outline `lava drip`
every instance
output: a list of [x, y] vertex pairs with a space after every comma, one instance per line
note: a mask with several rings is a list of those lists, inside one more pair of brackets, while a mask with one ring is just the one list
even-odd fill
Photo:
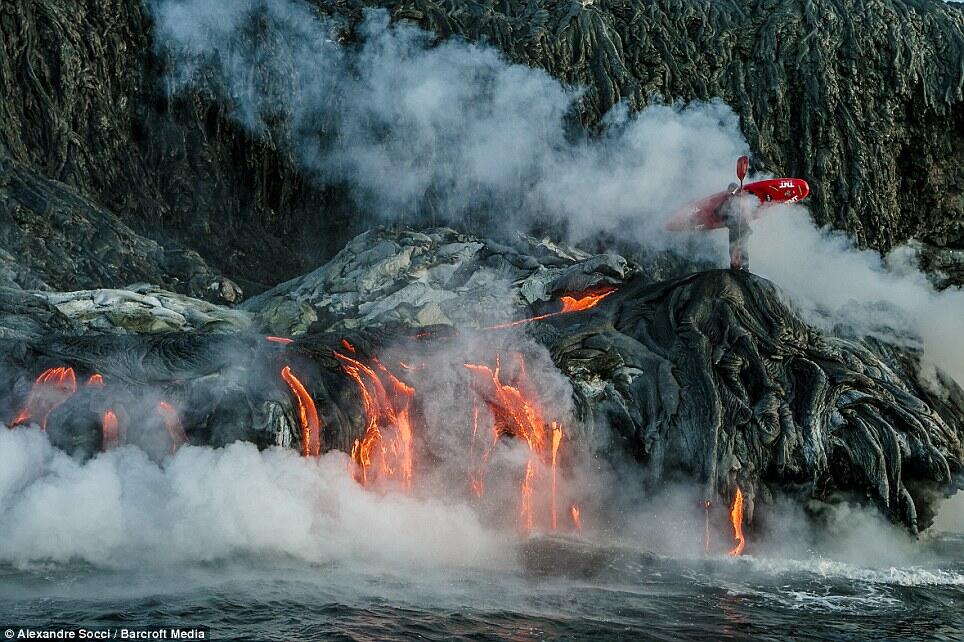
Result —
[[580, 509], [578, 505], [572, 504], [570, 508], [570, 513], [575, 530], [581, 530], [582, 526]]
[[745, 540], [743, 530], [744, 501], [742, 491], [737, 487], [730, 513], [730, 519], [734, 534], [734, 538], [737, 542], [737, 545], [729, 551], [729, 555], [733, 556], [737, 556], [741, 555], [745, 547]]
[[10, 423], [11, 427], [27, 423], [32, 420], [39, 423], [41, 430], [46, 430], [49, 415], [72, 395], [76, 392], [77, 386], [76, 375], [72, 367], [57, 367], [45, 370], [36, 379], [25, 404]]
[[107, 409], [102, 416], [102, 450], [105, 452], [119, 446], [120, 442], [120, 430], [118, 417], [112, 409]]
[[[396, 480], [406, 489], [411, 488], [413, 475], [413, 455], [412, 404], [415, 394], [415, 389], [394, 375], [376, 358], [372, 358], [370, 366], [339, 351], [333, 351], [334, 356], [341, 362], [343, 370], [355, 383], [361, 395], [366, 422], [362, 439], [356, 439], [351, 450], [355, 479], [365, 486], [379, 477]], [[355, 353], [355, 347], [343, 339], [342, 344], [349, 351]]]
[[281, 375], [297, 399], [299, 411], [299, 418], [302, 430], [302, 454], [306, 457], [310, 456], [315, 457], [320, 454], [320, 422], [316, 407], [312, 398], [303, 384], [293, 373], [290, 367], [286, 365], [281, 371]]
[[176, 411], [170, 403], [164, 401], [160, 401], [157, 406], [158, 412], [161, 416], [165, 428], [171, 439], [171, 455], [175, 454], [178, 448], [182, 445], [187, 442], [187, 437]]
[[504, 435], [524, 440], [529, 448], [529, 456], [522, 480], [520, 504], [520, 521], [524, 531], [532, 530], [535, 525], [533, 497], [540, 478], [544, 477], [544, 469], [549, 467], [550, 524], [553, 529], [558, 528], [557, 509], [557, 472], [559, 451], [564, 434], [561, 426], [554, 422], [547, 422], [539, 405], [537, 390], [532, 384], [526, 372], [524, 360], [520, 353], [512, 353], [516, 362], [515, 375], [511, 382], [503, 381], [501, 358], [497, 355], [494, 369], [482, 364], [464, 364], [475, 376], [473, 386], [476, 402], [473, 412], [473, 437], [478, 430], [478, 401], [484, 403], [492, 416], [491, 441], [480, 455], [478, 468], [471, 473], [470, 484], [480, 497], [491, 451]]

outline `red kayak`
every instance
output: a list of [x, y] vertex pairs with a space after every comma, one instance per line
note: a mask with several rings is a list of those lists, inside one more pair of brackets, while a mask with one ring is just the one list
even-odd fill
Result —
[[[717, 208], [730, 196], [729, 192], [723, 191], [694, 202], [679, 210], [671, 216], [665, 225], [666, 230], [676, 231], [714, 229], [724, 227], [724, 223], [717, 215]], [[774, 178], [751, 183], [742, 187], [742, 193], [749, 193], [757, 197], [761, 205], [780, 203], [793, 203], [806, 197], [810, 190], [808, 183], [803, 179], [795, 178]], [[754, 208], [751, 218], [756, 219], [763, 215], [765, 207]]]

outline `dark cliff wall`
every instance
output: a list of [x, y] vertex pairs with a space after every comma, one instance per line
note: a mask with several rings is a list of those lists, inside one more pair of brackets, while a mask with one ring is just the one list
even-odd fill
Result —
[[[456, 35], [491, 42], [517, 61], [542, 67], [568, 82], [588, 86], [583, 116], [589, 124], [620, 99], [639, 109], [656, 95], [675, 100], [722, 98], [738, 111], [758, 165], [775, 172], [802, 175], [814, 185], [813, 210], [819, 220], [850, 231], [861, 243], [884, 250], [913, 236], [937, 246], [964, 247], [964, 11], [936, 0], [627, 0], [498, 2], [407, 0], [382, 2], [396, 19], [411, 19], [445, 37]], [[63, 182], [115, 213], [135, 231], [170, 248], [189, 247], [252, 292], [302, 271], [343, 244], [360, 226], [337, 189], [314, 186], [298, 171], [284, 143], [252, 138], [232, 123], [216, 100], [200, 95], [167, 99], [160, 62], [152, 52], [151, 14], [139, 0], [23, 0], [0, 5], [0, 153], [48, 178]], [[314, 2], [323, 10], [358, 19], [365, 2]]]
[[656, 96], [683, 100], [721, 98], [740, 113], [744, 131], [760, 165], [771, 171], [806, 177], [814, 185], [813, 209], [820, 222], [848, 230], [860, 243], [884, 250], [913, 236], [939, 244], [964, 245], [964, 11], [935, 0], [626, 0], [511, 2], [407, 0], [389, 3], [397, 18], [411, 18], [445, 36], [455, 34], [496, 44], [517, 61], [540, 66], [566, 81], [590, 87], [585, 106], [590, 121], [623, 98], [639, 109]]
[[[168, 101], [157, 59], [153, 56], [150, 13], [138, 0], [27, 0], [0, 4], [0, 152], [47, 177], [67, 184], [115, 213], [135, 231], [173, 249], [190, 248], [251, 291], [303, 271], [318, 258], [310, 250], [324, 256], [340, 247], [346, 233], [330, 234], [335, 221], [327, 214], [322, 193], [307, 187], [283, 150], [275, 149], [269, 141], [254, 140], [235, 127], [215, 103], [199, 95]], [[83, 280], [51, 279], [50, 286], [67, 289], [81, 286]], [[301, 242], [307, 228], [311, 230], [311, 244]]]

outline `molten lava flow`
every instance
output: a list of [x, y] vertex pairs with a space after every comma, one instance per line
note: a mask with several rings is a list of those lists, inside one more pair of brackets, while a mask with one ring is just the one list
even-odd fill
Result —
[[37, 420], [42, 430], [46, 430], [48, 416], [67, 399], [76, 392], [77, 385], [75, 371], [69, 367], [48, 368], [37, 377], [28, 397], [27, 402], [10, 423], [11, 427], [25, 423], [31, 420]]
[[161, 400], [158, 404], [158, 411], [162, 418], [165, 428], [169, 435], [172, 443], [171, 450], [171, 454], [176, 453], [177, 449], [188, 440], [176, 411], [170, 403]]
[[604, 286], [593, 290], [580, 293], [576, 296], [564, 295], [560, 297], [563, 307], [560, 313], [568, 313], [586, 310], [595, 307], [604, 299], [616, 291], [615, 287]]
[[112, 409], [108, 409], [102, 416], [102, 450], [105, 452], [118, 446], [120, 441], [119, 428], [119, 422], [117, 417]]
[[488, 326], [482, 329], [488, 330], [508, 328], [565, 314], [587, 310], [595, 307], [604, 299], [615, 292], [617, 288], [610, 286], [603, 286], [571, 295], [564, 295], [560, 297], [562, 308], [557, 311], [505, 323]]
[[552, 428], [551, 479], [551, 526], [554, 531], [557, 527], [557, 503], [556, 499], [557, 491], [557, 457], [559, 448], [563, 434], [560, 426], [553, 421]]
[[[341, 362], [343, 370], [356, 384], [361, 396], [366, 420], [365, 431], [361, 439], [357, 439], [352, 448], [351, 457], [355, 465], [355, 478], [365, 486], [376, 477], [398, 480], [404, 488], [411, 488], [413, 473], [413, 437], [411, 407], [416, 390], [398, 378], [383, 365], [377, 358], [373, 358], [371, 367], [348, 355], [335, 351], [334, 356]], [[343, 345], [352, 353], [356, 350], [348, 341], [342, 340]]]
[[570, 510], [571, 515], [574, 527], [577, 530], [581, 530], [582, 524], [581, 525], [580, 509], [576, 504], [572, 504]]
[[[497, 354], [494, 369], [482, 364], [464, 364], [475, 376], [473, 386], [477, 401], [481, 400], [488, 409], [492, 419], [491, 440], [479, 457], [479, 467], [470, 474], [470, 487], [481, 498], [486, 468], [491, 452], [503, 436], [510, 436], [526, 441], [530, 455], [526, 466], [521, 489], [520, 513], [522, 529], [531, 530], [535, 523], [533, 497], [538, 487], [549, 493], [551, 509], [549, 522], [553, 529], [557, 528], [557, 473], [559, 452], [564, 434], [561, 425], [546, 422], [538, 400], [538, 391], [528, 377], [522, 355], [514, 352], [515, 374], [510, 383], [504, 380], [501, 359]], [[473, 408], [473, 445], [478, 431], [478, 402]], [[551, 469], [548, 488], [538, 482], [540, 477], [545, 478], [545, 468]]]
[[286, 337], [274, 336], [269, 335], [264, 338], [270, 342], [282, 344], [289, 344], [293, 343], [293, 339], [291, 339]]
[[86, 384], [87, 387], [104, 387], [105, 383], [102, 375], [95, 373], [90, 376], [87, 381]]
[[320, 451], [320, 443], [319, 439], [320, 429], [320, 422], [314, 402], [307, 390], [299, 379], [294, 375], [289, 366], [285, 366], [281, 371], [281, 375], [297, 399], [299, 410], [299, 417], [302, 429], [302, 455], [307, 456], [317, 456]]
[[743, 533], [743, 496], [741, 490], [737, 488], [733, 504], [730, 513], [730, 518], [734, 533], [734, 537], [738, 543], [733, 549], [729, 551], [729, 555], [734, 556], [738, 556], [742, 554], [745, 546], [745, 539]]
[[533, 470], [533, 461], [531, 457], [527, 463], [523, 480], [521, 491], [521, 502], [520, 515], [523, 527], [528, 531], [533, 529], [534, 525], [534, 520], [532, 506], [533, 482], [534, 473]]

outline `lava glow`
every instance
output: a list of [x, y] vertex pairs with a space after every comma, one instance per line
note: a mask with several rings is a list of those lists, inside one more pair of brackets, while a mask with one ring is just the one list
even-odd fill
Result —
[[48, 416], [67, 399], [76, 392], [77, 386], [75, 371], [69, 367], [57, 367], [45, 370], [36, 378], [26, 403], [13, 419], [10, 425], [14, 426], [27, 423], [32, 420], [38, 422], [42, 430], [46, 430]]
[[166, 430], [170, 436], [172, 444], [170, 453], [174, 454], [180, 446], [187, 442], [187, 437], [184, 431], [177, 413], [173, 406], [169, 402], [161, 401], [157, 407], [160, 414]]
[[[404, 488], [411, 488], [413, 473], [413, 437], [411, 407], [415, 394], [415, 389], [404, 382], [387, 369], [378, 359], [373, 358], [370, 366], [355, 358], [336, 351], [334, 355], [341, 363], [344, 371], [355, 383], [361, 396], [366, 420], [365, 431], [361, 439], [356, 439], [351, 452], [355, 477], [362, 485], [367, 485], [377, 477], [398, 480]], [[343, 344], [348, 351], [355, 352], [355, 347], [343, 339]]]
[[105, 452], [114, 448], [118, 447], [120, 441], [119, 424], [118, 418], [112, 409], [109, 409], [103, 413], [102, 420], [102, 450]]
[[566, 314], [588, 310], [597, 306], [604, 299], [615, 292], [617, 288], [610, 286], [602, 286], [597, 288], [570, 295], [564, 295], [559, 298], [563, 308], [557, 311], [525, 318], [510, 322], [485, 327], [486, 330], [509, 328], [528, 323]]
[[557, 456], [562, 437], [563, 436], [561, 427], [557, 424], [553, 422], [552, 427], [551, 477], [551, 521], [553, 530], [557, 529], [557, 503], [556, 499], [557, 493], [557, 469], [558, 463]]
[[[491, 436], [488, 446], [481, 452], [478, 469], [471, 474], [470, 485], [475, 493], [481, 497], [483, 493], [485, 473], [491, 451], [504, 435], [524, 440], [530, 450], [521, 486], [520, 517], [522, 529], [530, 531], [536, 524], [533, 501], [538, 488], [544, 488], [545, 468], [549, 469], [548, 493], [550, 502], [550, 526], [557, 529], [557, 473], [559, 449], [564, 435], [562, 427], [555, 422], [547, 423], [539, 403], [538, 390], [528, 377], [522, 355], [514, 352], [515, 376], [511, 381], [504, 381], [500, 356], [496, 357], [495, 369], [482, 364], [464, 364], [475, 376], [473, 387], [477, 400], [481, 400], [488, 409], [492, 419]], [[477, 403], [473, 410], [473, 444], [478, 433], [479, 409]]]
[[102, 375], [95, 373], [90, 376], [87, 381], [86, 384], [87, 387], [104, 387], [105, 383]]
[[297, 399], [299, 411], [299, 416], [302, 432], [302, 455], [307, 456], [318, 456], [320, 449], [320, 420], [313, 400], [302, 382], [294, 375], [289, 366], [285, 366], [281, 371], [281, 375]]
[[580, 510], [577, 504], [573, 504], [570, 508], [570, 512], [574, 528], [577, 530], [581, 530], [582, 526], [581, 521]]
[[730, 511], [730, 518], [734, 533], [734, 539], [737, 540], [737, 544], [733, 549], [729, 551], [729, 555], [733, 556], [737, 556], [741, 555], [745, 547], [745, 539], [743, 533], [743, 516], [744, 502], [741, 490], [737, 488], [733, 504]]
[[293, 343], [293, 339], [291, 339], [286, 337], [274, 336], [269, 335], [264, 338], [270, 342], [282, 344], [286, 344], [285, 345]]

